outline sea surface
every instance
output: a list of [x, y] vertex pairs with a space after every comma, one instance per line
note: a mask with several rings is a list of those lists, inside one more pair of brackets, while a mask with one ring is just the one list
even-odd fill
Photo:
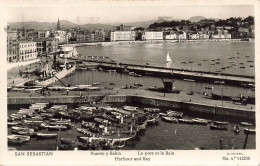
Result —
[[[109, 57], [114, 60], [118, 62], [134, 64], [140, 64], [144, 65], [148, 63], [150, 65], [163, 67], [176, 68], [215, 72], [219, 70], [222, 67], [229, 66], [234, 63], [237, 66], [226, 68], [223, 73], [237, 74], [242, 75], [255, 76], [254, 67], [250, 67], [250, 64], [254, 66], [254, 62], [246, 62], [255, 60], [255, 42], [225, 42], [212, 42], [168, 43], [144, 44], [138, 44], [102, 46], [83, 46], [77, 47], [77, 51], [83, 56], [104, 56]], [[166, 63], [166, 58], [168, 51], [173, 62], [169, 64]], [[220, 64], [215, 64], [217, 60]], [[246, 68], [239, 68], [244, 67]]]
[[[158, 124], [148, 125], [145, 131], [141, 131], [134, 140], [129, 140], [125, 146], [121, 150], [164, 150], [168, 149], [181, 150], [193, 150], [197, 147], [202, 147], [213, 150], [220, 148], [219, 138], [223, 138], [223, 145], [225, 149], [232, 149], [231, 145], [234, 144], [233, 149], [242, 149], [245, 141], [246, 136], [243, 131], [243, 126], [239, 134], [235, 134], [233, 130], [234, 124], [239, 124], [240, 122], [246, 120], [235, 118], [215, 117], [203, 115], [193, 114], [189, 114], [181, 110], [177, 110], [185, 113], [183, 118], [189, 119], [196, 118], [206, 118], [212, 120], [225, 121], [229, 122], [228, 130], [224, 131], [218, 130], [210, 130], [210, 124], [206, 125], [199, 125], [181, 124], [169, 123], [162, 121], [159, 117]], [[23, 145], [14, 147], [18, 150], [56, 150], [57, 142], [56, 144], [56, 139], [41, 139], [39, 140], [33, 136], [28, 143], [24, 143]], [[76, 131], [77, 130], [73, 126], [71, 130], [63, 131], [59, 132], [59, 137], [63, 138], [67, 138], [76, 139], [78, 135], [82, 135]], [[247, 149], [256, 149], [256, 144], [255, 135], [249, 135], [246, 146]], [[18, 111], [20, 107], [26, 108], [30, 106], [22, 105], [24, 106], [15, 106], [9, 107], [8, 115], [9, 115]], [[121, 108], [125, 104], [117, 103], [111, 106]], [[58, 133], [57, 131], [48, 131], [45, 129], [40, 132], [47, 133]], [[133, 105], [138, 106], [140, 111], [145, 107], [149, 107], [142, 105]], [[69, 105], [69, 110], [78, 107], [75, 105]], [[169, 108], [165, 108], [161, 107], [162, 112], [169, 110]], [[76, 127], [80, 127], [80, 123], [73, 123]], [[11, 128], [8, 129], [8, 134], [11, 134]]]

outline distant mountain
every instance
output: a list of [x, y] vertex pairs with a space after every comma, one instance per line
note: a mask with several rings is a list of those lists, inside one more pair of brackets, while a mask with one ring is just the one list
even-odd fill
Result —
[[[120, 24], [129, 25], [136, 27], [142, 27], [146, 28], [150, 26], [149, 25], [155, 22], [156, 22], [156, 20], [152, 20], [137, 22], [118, 23], [106, 24], [99, 24], [101, 23], [93, 24], [85, 24], [81, 25], [73, 23], [69, 21], [64, 20], [60, 20], [61, 29], [62, 28], [68, 28], [68, 29], [72, 28], [91, 29], [95, 29], [93, 28], [99, 29], [103, 28], [108, 31], [109, 30], [114, 26], [119, 26]], [[18, 28], [33, 29], [40, 30], [55, 29], [57, 25], [57, 22], [44, 22], [30, 21], [28, 22], [9, 22], [8, 25], [13, 28]]]
[[188, 19], [190, 22], [196, 22], [194, 23], [198, 22], [203, 19], [207, 19], [205, 17], [201, 16], [195, 16]]
[[[42, 22], [31, 21], [27, 22], [12, 22], [8, 23], [9, 26], [13, 28], [19, 28], [32, 29], [40, 30], [55, 29], [57, 25], [57, 22]], [[61, 29], [62, 28], [69, 28], [67, 29], [74, 28], [91, 29], [95, 28], [100, 29], [98, 28], [103, 28], [106, 30], [110, 30], [113, 25], [105, 24], [85, 24], [83, 25], [75, 24], [69, 21], [64, 20], [60, 20]]]

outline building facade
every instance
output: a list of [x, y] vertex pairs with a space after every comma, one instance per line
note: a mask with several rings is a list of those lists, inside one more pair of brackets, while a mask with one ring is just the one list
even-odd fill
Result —
[[116, 32], [111, 32], [110, 39], [110, 41], [134, 41], [135, 39], [135, 31], [114, 31]]
[[148, 31], [144, 32], [144, 33], [142, 37], [143, 40], [163, 40], [163, 32], [161, 31]]
[[38, 57], [39, 56], [45, 56], [46, 50], [46, 40], [44, 39], [35, 39], [34, 42], [36, 42], [36, 48]]
[[46, 52], [48, 53], [52, 53], [56, 51], [57, 51], [58, 41], [54, 38], [49, 38], [47, 39], [46, 40]]
[[32, 41], [19, 41], [19, 61], [22, 62], [34, 60], [37, 58], [37, 43]]
[[13, 62], [17, 62], [19, 58], [18, 55], [19, 55], [18, 50], [18, 34], [16, 30], [7, 30], [7, 60], [9, 63]]

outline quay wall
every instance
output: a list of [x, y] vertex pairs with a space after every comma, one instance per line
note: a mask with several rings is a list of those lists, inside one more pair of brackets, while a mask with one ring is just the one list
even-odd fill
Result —
[[186, 112], [191, 113], [195, 113], [212, 115], [217, 116], [225, 116], [229, 117], [242, 118], [246, 119], [255, 120], [255, 111], [251, 110], [242, 109], [219, 106], [203, 104], [199, 103], [187, 102], [178, 101], [174, 100], [160, 99], [146, 97], [136, 96], [132, 96], [132, 102], [137, 103], [150, 105], [155, 106], [167, 107], [170, 108], [179, 109]]
[[221, 116], [247, 119], [251, 120], [255, 120], [255, 111], [253, 110], [242, 109], [234, 108], [219, 106], [203, 104], [199, 103], [187, 102], [157, 98], [138, 96], [114, 95], [92, 95], [84, 97], [75, 96], [71, 96], [49, 97], [50, 96], [42, 97], [31, 97], [17, 98], [11, 97], [13, 98], [8, 98], [8, 104], [12, 105], [19, 104], [47, 103], [54, 104], [80, 104], [86, 103], [90, 101], [100, 102], [115, 103], [136, 103], [140, 104], [147, 105], [147, 107], [151, 106], [166, 107], [170, 109], [180, 109], [180, 110], [188, 113], [205, 114], [215, 116]]
[[82, 97], [78, 96], [57, 96], [49, 97], [51, 96], [41, 97], [27, 97], [17, 98], [11, 97], [13, 98], [8, 98], [8, 104], [12, 105], [21, 104], [26, 104], [41, 103], [60, 104], [77, 104], [86, 103], [90, 101], [96, 101], [112, 103], [129, 102], [131, 102], [131, 96], [119, 95], [114, 95], [116, 96], [110, 95], [106, 96], [98, 95], [89, 95], [91, 96], [86, 96]]

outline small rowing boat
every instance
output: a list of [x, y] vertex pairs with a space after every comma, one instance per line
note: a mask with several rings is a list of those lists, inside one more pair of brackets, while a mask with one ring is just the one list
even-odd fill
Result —
[[55, 138], [59, 135], [58, 134], [54, 134], [40, 133], [36, 133], [36, 136], [40, 138]]
[[179, 119], [180, 124], [181, 123], [190, 124], [194, 124], [194, 121], [193, 120], [185, 119]]
[[200, 119], [194, 118], [196, 119], [192, 119], [195, 124], [207, 125], [208, 123], [208, 121], [206, 120]]
[[241, 125], [246, 126], [253, 126], [253, 124], [248, 122], [240, 122]]
[[256, 132], [256, 130], [255, 129], [245, 128], [244, 129], [244, 133], [249, 134], [255, 134]]
[[162, 120], [173, 123], [177, 123], [178, 121], [179, 120], [175, 117], [164, 116], [160, 117], [163, 119]]
[[213, 130], [227, 130], [227, 127], [223, 126], [214, 125], [210, 125], [210, 129]]
[[214, 121], [213, 124], [216, 125], [228, 125], [228, 122], [216, 121]]

